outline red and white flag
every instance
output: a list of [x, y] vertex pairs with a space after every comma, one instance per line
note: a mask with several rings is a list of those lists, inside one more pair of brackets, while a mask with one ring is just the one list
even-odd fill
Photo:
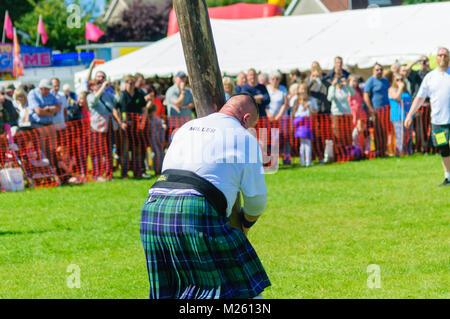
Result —
[[[6, 31], [6, 36], [7, 38], [12, 40], [13, 38], [13, 25], [8, 12], [7, 10], [5, 13], [4, 25], [3, 28], [3, 32], [4, 36], [5, 34]], [[4, 37], [3, 37], [2, 41], [4, 41]]]
[[104, 35], [104, 32], [99, 28], [95, 25], [91, 23], [87, 22], [86, 23], [85, 39], [90, 40], [96, 42], [98, 41], [100, 37]]
[[40, 34], [41, 36], [42, 42], [44, 45], [48, 41], [48, 37], [45, 28], [45, 26], [42, 19], [42, 15], [40, 15], [39, 20], [38, 27], [37, 32], [38, 30], [38, 35]]
[[24, 76], [24, 69], [21, 55], [20, 54], [20, 47], [17, 36], [15, 28], [13, 28], [13, 75], [16, 79], [20, 76]]

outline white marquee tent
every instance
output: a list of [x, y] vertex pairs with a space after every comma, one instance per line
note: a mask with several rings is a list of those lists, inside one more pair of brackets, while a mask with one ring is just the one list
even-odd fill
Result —
[[[307, 70], [313, 61], [318, 61], [324, 69], [332, 68], [334, 56], [343, 56], [345, 64], [365, 68], [370, 67], [376, 62], [386, 65], [396, 61], [405, 62], [415, 59], [424, 54], [434, 54], [439, 46], [450, 47], [450, 3], [432, 3], [426, 4], [347, 11], [334, 13], [242, 20], [211, 20], [212, 27], [221, 73], [234, 74], [252, 67], [258, 70], [268, 72], [276, 70], [287, 72], [295, 68]], [[186, 71], [186, 67], [179, 33], [99, 66], [93, 71], [104, 70], [111, 80], [121, 79], [126, 74], [141, 72], [147, 77], [157, 75], [161, 77], [170, 76], [180, 70]], [[86, 70], [75, 74], [76, 83], [87, 76]]]

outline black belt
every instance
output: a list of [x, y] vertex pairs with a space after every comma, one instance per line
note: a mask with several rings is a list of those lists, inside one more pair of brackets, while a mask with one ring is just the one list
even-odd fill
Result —
[[219, 189], [206, 179], [190, 171], [174, 169], [169, 169], [164, 171], [151, 188], [185, 189], [192, 189], [196, 190], [203, 195], [214, 208], [218, 212], [224, 216], [226, 216], [227, 202], [225, 196]]

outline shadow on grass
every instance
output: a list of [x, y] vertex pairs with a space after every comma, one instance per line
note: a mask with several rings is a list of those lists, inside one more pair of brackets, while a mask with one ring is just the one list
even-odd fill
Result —
[[45, 230], [37, 230], [17, 231], [0, 231], [0, 236], [22, 235], [33, 234], [39, 234], [51, 232], [60, 231], [72, 231], [72, 228], [68, 227], [70, 228], [51, 229]]

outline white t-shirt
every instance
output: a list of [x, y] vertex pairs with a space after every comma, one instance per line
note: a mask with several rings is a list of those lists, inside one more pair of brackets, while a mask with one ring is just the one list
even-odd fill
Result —
[[30, 127], [31, 125], [29, 118], [26, 121], [26, 117], [29, 117], [29, 110], [30, 112], [28, 105], [27, 105], [24, 107], [21, 106], [19, 102], [15, 101], [13, 101], [13, 103], [14, 107], [19, 115], [18, 122], [18, 126], [21, 127]]
[[239, 189], [244, 194], [244, 205], [247, 197], [263, 197], [265, 205], [267, 191], [262, 163], [262, 153], [256, 138], [240, 124], [238, 120], [230, 116], [219, 113], [214, 113], [208, 116], [190, 121], [185, 124], [176, 132], [164, 158], [162, 171], [169, 169], [179, 169], [191, 171], [204, 178], [213, 184], [225, 195], [227, 202], [227, 215], [230, 215]]
[[437, 68], [426, 75], [421, 85], [417, 96], [421, 98], [430, 97], [431, 107], [431, 124], [440, 125], [450, 124], [450, 71], [442, 72]]
[[[269, 85], [267, 89], [270, 97], [270, 103], [268, 106], [268, 110], [272, 116], [276, 116], [279, 112], [284, 103], [284, 99], [287, 95], [288, 93], [286, 87], [280, 85], [279, 89], [275, 91], [272, 90]], [[287, 109], [286, 112], [284, 113], [287, 113]]]

